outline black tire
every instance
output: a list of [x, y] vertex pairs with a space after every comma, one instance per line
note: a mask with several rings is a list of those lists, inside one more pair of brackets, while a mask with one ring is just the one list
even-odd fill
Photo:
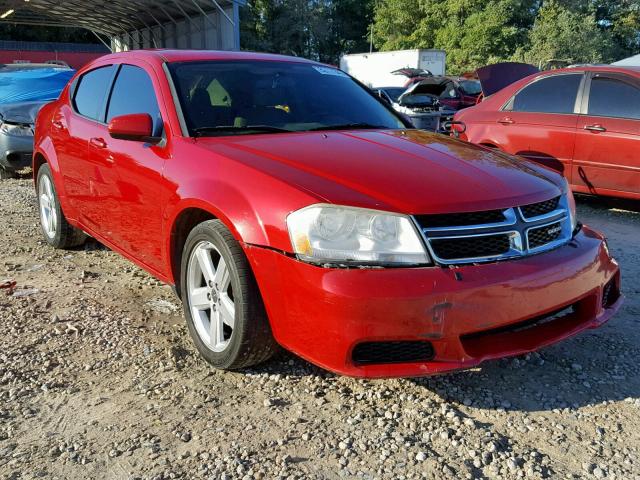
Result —
[[2, 180], [15, 178], [18, 176], [12, 171], [6, 170], [5, 168], [0, 166], [0, 180]]
[[[260, 292], [248, 261], [242, 249], [229, 230], [218, 220], [210, 220], [197, 225], [189, 234], [182, 253], [181, 266], [181, 290], [185, 316], [190, 334], [197, 349], [204, 359], [214, 367], [224, 370], [238, 370], [264, 362], [271, 358], [279, 349], [273, 337]], [[189, 263], [195, 248], [204, 242], [209, 242], [217, 249], [228, 267], [235, 309], [235, 321], [227, 346], [220, 352], [214, 351], [207, 346], [200, 336], [194, 323], [189, 299], [188, 276]]]
[[[61, 208], [50, 168], [48, 164], [43, 164], [38, 171], [36, 186], [41, 229], [44, 238], [47, 243], [57, 249], [65, 249], [79, 246], [85, 243], [87, 236], [84, 232], [74, 227], [68, 223]], [[51, 185], [54, 201], [52, 207], [56, 213], [57, 219], [54, 234], [50, 236], [45, 230], [42, 219], [42, 209], [40, 191], [41, 183], [46, 176]]]

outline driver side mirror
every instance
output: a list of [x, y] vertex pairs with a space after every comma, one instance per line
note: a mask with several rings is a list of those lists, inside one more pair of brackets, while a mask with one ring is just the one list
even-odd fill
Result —
[[161, 137], [153, 137], [153, 121], [150, 115], [145, 113], [139, 114], [128, 114], [115, 117], [109, 122], [108, 131], [111, 137], [115, 139], [152, 143], [157, 143], [161, 141]]

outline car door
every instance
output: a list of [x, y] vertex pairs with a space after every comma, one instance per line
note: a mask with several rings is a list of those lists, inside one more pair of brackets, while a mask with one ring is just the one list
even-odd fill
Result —
[[577, 141], [573, 165], [573, 183], [578, 191], [609, 194], [627, 193], [636, 196], [640, 194], [640, 79], [626, 74], [595, 72], [590, 75], [585, 91], [584, 114], [579, 119], [577, 131]]
[[582, 72], [555, 74], [535, 79], [517, 92], [496, 115], [495, 135], [500, 147], [512, 154], [520, 155], [560, 171], [567, 177], [571, 176], [571, 163], [573, 158], [579, 109], [581, 105], [581, 92], [584, 76]]
[[52, 121], [52, 139], [64, 181], [64, 192], [80, 223], [87, 226], [87, 220], [94, 217], [92, 213], [98, 206], [100, 195], [97, 196], [90, 179], [96, 176], [96, 164], [88, 161], [88, 142], [96, 133], [98, 120], [104, 111], [107, 93], [115, 72], [115, 67], [108, 65], [95, 68], [85, 73], [76, 80], [70, 89], [70, 104], [62, 107], [55, 115]]
[[[156, 145], [135, 141], [110, 138], [105, 126], [104, 136], [106, 140], [108, 151], [117, 174], [113, 187], [114, 206], [111, 212], [116, 224], [113, 238], [115, 243], [133, 257], [151, 268], [159, 271], [163, 268], [162, 257], [162, 207], [165, 199], [163, 177], [163, 170], [168, 151], [166, 139]], [[160, 107], [159, 97], [156, 93], [158, 81], [152, 69], [136, 65], [123, 64], [120, 68], [113, 86], [107, 109], [106, 122], [110, 122], [115, 117], [123, 115], [145, 113], [150, 114], [154, 124], [154, 136], [160, 137], [164, 136], [164, 123]], [[152, 76], [156, 81], [155, 85]]]

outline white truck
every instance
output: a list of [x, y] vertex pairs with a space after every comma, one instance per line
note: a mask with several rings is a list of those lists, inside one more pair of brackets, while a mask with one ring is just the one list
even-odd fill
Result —
[[382, 52], [343, 55], [340, 60], [340, 69], [354, 77], [371, 88], [384, 87], [401, 87], [405, 85], [408, 77], [392, 73], [405, 68], [429, 70], [433, 75], [445, 75], [446, 55], [444, 50], [422, 49], [407, 50]]

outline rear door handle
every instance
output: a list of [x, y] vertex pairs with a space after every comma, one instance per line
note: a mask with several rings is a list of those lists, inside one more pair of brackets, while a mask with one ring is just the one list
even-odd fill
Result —
[[592, 131], [597, 132], [606, 132], [607, 130], [606, 128], [601, 125], [597, 124], [593, 124], [595, 125], [588, 125], [584, 126], [584, 130]]
[[107, 145], [103, 138], [95, 138], [95, 137], [90, 139], [90, 144], [96, 147], [96, 148], [103, 149], [107, 148]]
[[63, 130], [64, 128], [64, 123], [58, 120], [53, 120], [52, 123], [53, 127], [59, 130]]
[[515, 124], [514, 123], [516, 122], [510, 117], [506, 117], [499, 120], [498, 119], [498, 123], [505, 125]]

